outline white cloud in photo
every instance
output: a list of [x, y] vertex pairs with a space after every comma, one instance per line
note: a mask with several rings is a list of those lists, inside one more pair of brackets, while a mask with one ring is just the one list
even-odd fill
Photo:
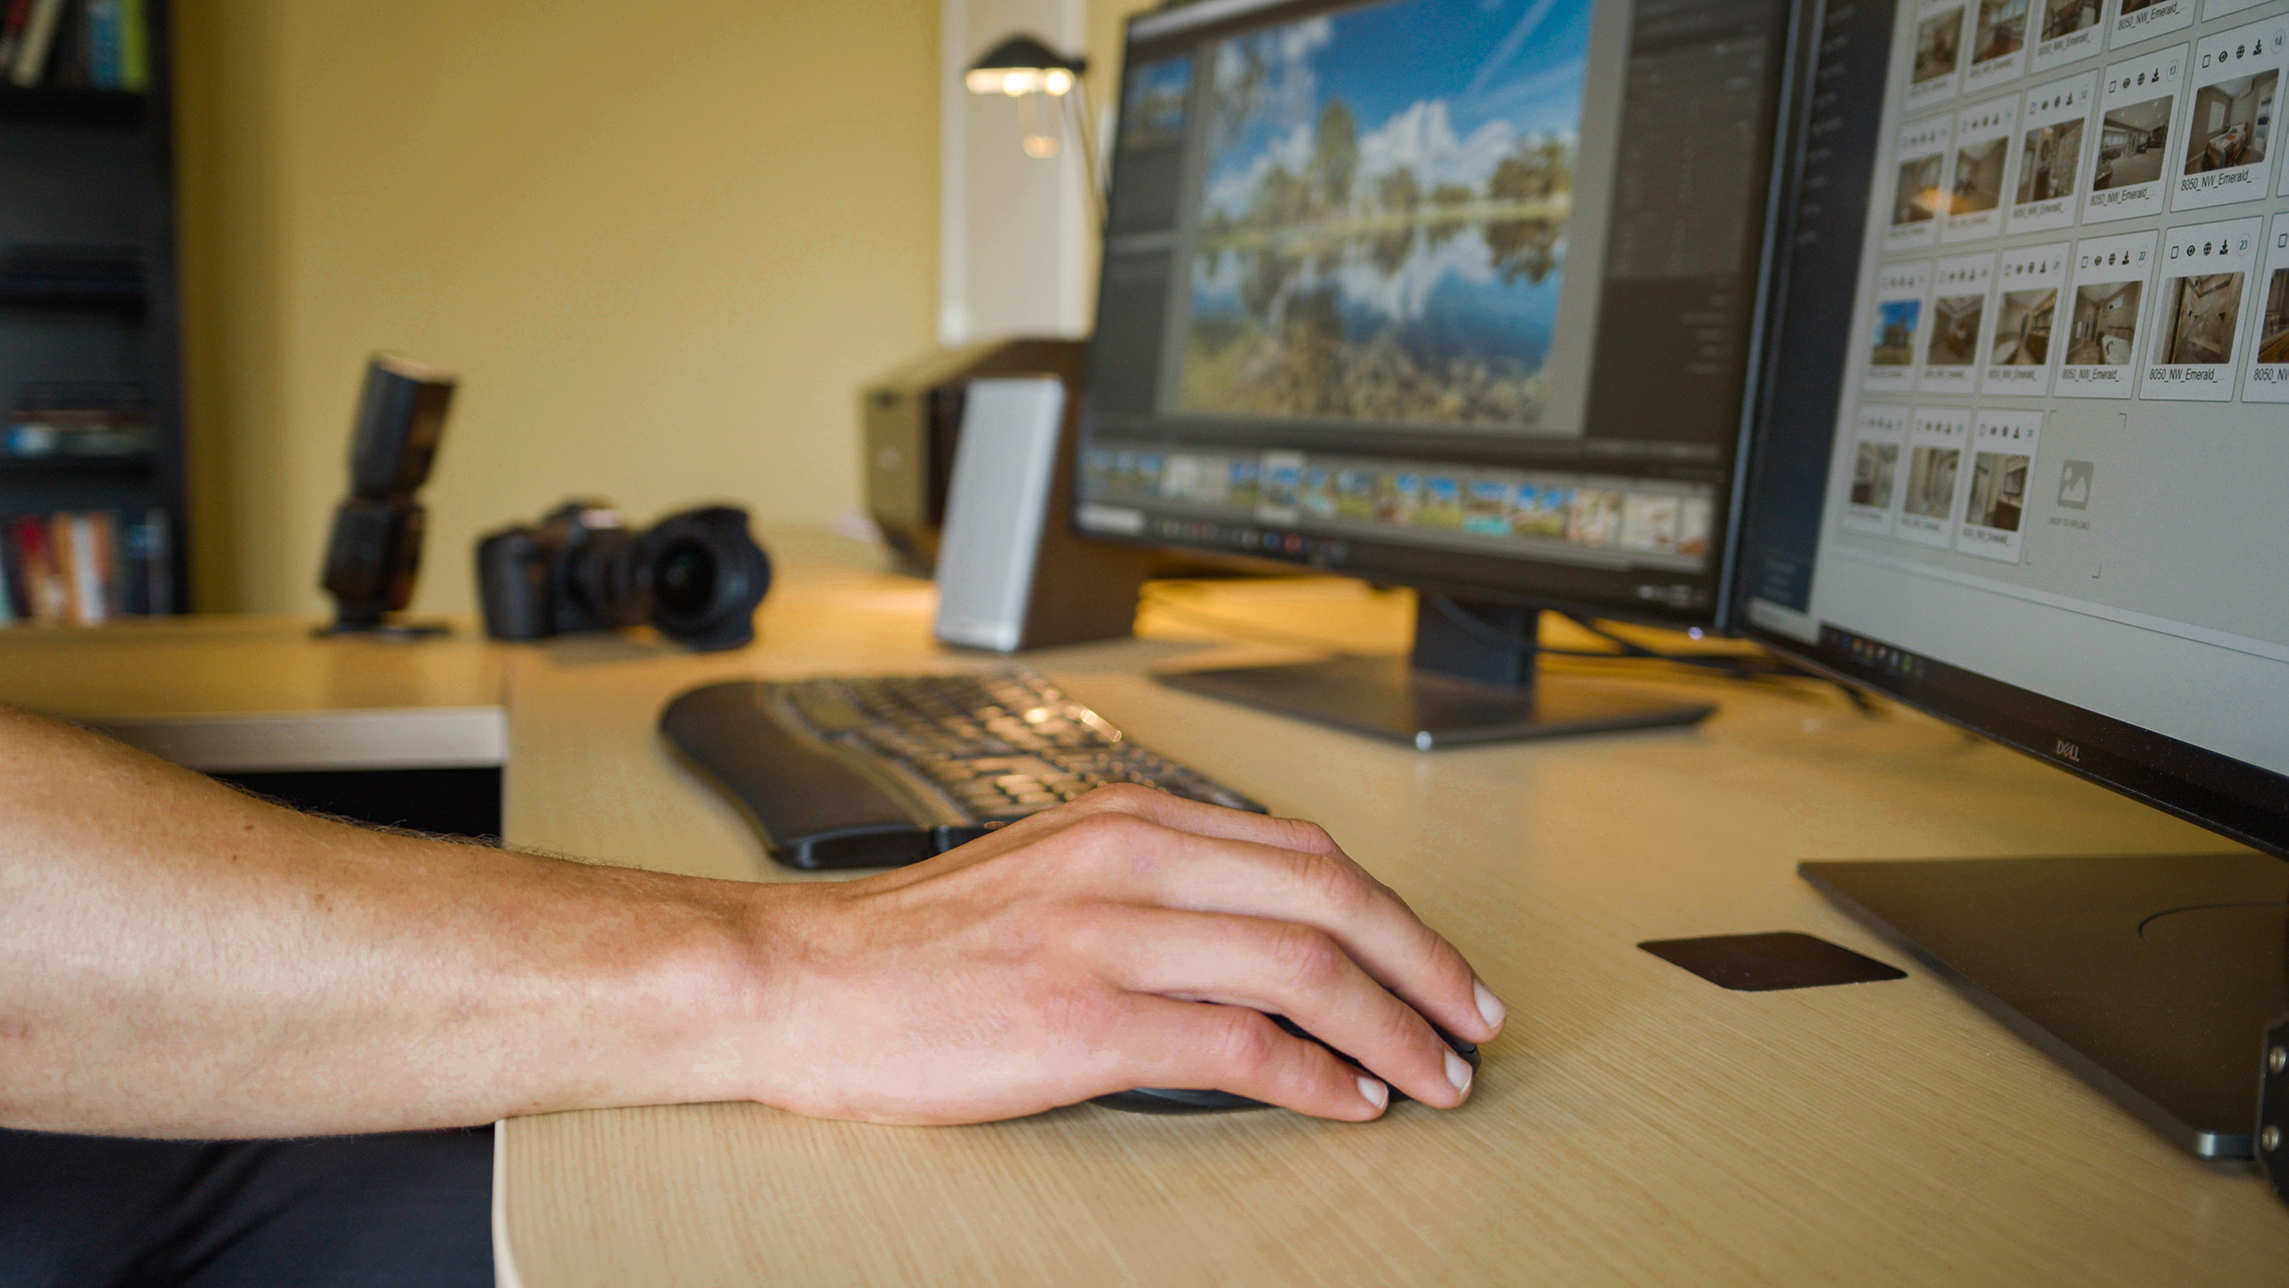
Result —
[[1288, 62], [1300, 62], [1309, 58], [1312, 53], [1333, 43], [1333, 21], [1325, 15], [1278, 29], [1276, 33], [1281, 54]]
[[1314, 132], [1310, 126], [1299, 123], [1291, 127], [1286, 134], [1277, 138], [1243, 169], [1231, 170], [1210, 179], [1205, 194], [1206, 209], [1236, 217], [1244, 213], [1260, 180], [1275, 166], [1286, 169], [1291, 175], [1301, 174], [1310, 161], [1314, 143]]
[[1403, 166], [1411, 170], [1425, 192], [1444, 182], [1479, 189], [1516, 142], [1514, 128], [1505, 120], [1489, 120], [1465, 139], [1457, 137], [1443, 99], [1417, 102], [1359, 140], [1359, 177], [1368, 183]]

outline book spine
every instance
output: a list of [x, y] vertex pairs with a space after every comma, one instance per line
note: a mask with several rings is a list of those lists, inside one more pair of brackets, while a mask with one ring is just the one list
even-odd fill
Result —
[[176, 612], [173, 595], [171, 526], [168, 512], [160, 507], [146, 512], [138, 529], [140, 536], [134, 555], [134, 575], [141, 589], [142, 611], [156, 617]]
[[49, 545], [49, 526], [42, 517], [28, 516], [17, 520], [13, 533], [22, 585], [26, 594], [30, 618], [43, 624], [63, 621], [63, 588], [56, 575]]
[[66, 582], [68, 599], [68, 620], [75, 625], [97, 625], [105, 620], [106, 610], [101, 564], [101, 552], [91, 516], [82, 512], [55, 515], [56, 555], [59, 571]]
[[82, 622], [84, 612], [78, 568], [76, 534], [74, 530], [73, 514], [60, 512], [48, 516], [48, 549], [54, 577], [60, 589], [61, 599], [59, 619], [66, 624], [76, 624]]
[[12, 71], [17, 52], [22, 43], [32, 8], [32, 0], [9, 0], [0, 16], [0, 75], [6, 75]]
[[17, 573], [12, 541], [4, 530], [0, 530], [0, 625], [12, 624], [22, 615], [15, 588], [20, 584], [20, 574]]
[[87, 559], [94, 582], [94, 601], [99, 610], [98, 621], [120, 616], [124, 612], [125, 582], [120, 572], [120, 542], [116, 516], [107, 510], [82, 515], [89, 554]]
[[119, 21], [120, 77], [119, 88], [133, 92], [142, 92], [148, 89], [150, 70], [148, 25], [145, 0], [118, 0]]
[[122, 87], [120, 15], [120, 0], [87, 0], [85, 16], [88, 84], [97, 89], [117, 89]]
[[18, 87], [29, 88], [39, 85], [57, 31], [64, 0], [35, 0], [10, 73], [10, 81]]

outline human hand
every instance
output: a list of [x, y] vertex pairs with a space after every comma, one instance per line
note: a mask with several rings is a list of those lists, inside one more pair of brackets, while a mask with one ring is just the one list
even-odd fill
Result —
[[[1330, 1119], [1370, 1120], [1384, 1111], [1390, 1084], [1425, 1104], [1450, 1109], [1466, 1098], [1471, 1074], [1424, 1019], [1465, 1040], [1486, 1041], [1500, 1030], [1504, 1011], [1461, 955], [1312, 824], [1221, 809], [1138, 787], [1107, 787], [931, 860], [858, 882], [772, 885], [757, 890], [752, 929], [762, 983], [741, 1048], [752, 1056], [746, 1091], [753, 1099], [814, 1116], [914, 1123], [970, 1122], [1021, 1116], [1132, 1086], [1217, 1088]], [[1276, 1011], [1359, 1060], [1376, 1076], [1363, 1076], [1318, 1044], [1283, 1033], [1264, 1013]]]

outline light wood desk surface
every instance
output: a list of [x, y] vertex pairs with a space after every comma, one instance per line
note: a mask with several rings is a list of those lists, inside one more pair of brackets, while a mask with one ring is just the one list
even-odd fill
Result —
[[[2212, 836], [1915, 715], [1859, 716], [1830, 689], [1650, 679], [1721, 699], [1724, 709], [1701, 729], [1426, 754], [1300, 725], [1154, 685], [1145, 668], [1275, 651], [1205, 642], [1193, 619], [1159, 611], [1141, 640], [1063, 650], [1027, 659], [1141, 740], [1289, 813], [1316, 819], [1460, 946], [1512, 1008], [1466, 1108], [1446, 1115], [1403, 1104], [1371, 1126], [1329, 1125], [1278, 1111], [1199, 1118], [1145, 1118], [1085, 1106], [991, 1127], [908, 1129], [812, 1121], [752, 1105], [718, 1105], [555, 1115], [506, 1123], [499, 1226], [524, 1288], [652, 1284], [2082, 1283], [2250, 1283], [2280, 1278], [2289, 1255], [2289, 1215], [2254, 1177], [2212, 1172], [2162, 1140], [1833, 909], [1792, 873], [1798, 858], [2225, 850]], [[926, 586], [780, 551], [790, 568], [764, 610], [756, 649], [697, 658], [612, 640], [519, 651], [507, 663], [512, 724], [504, 829], [512, 841], [717, 877], [778, 878], [733, 810], [673, 760], [651, 730], [672, 694], [717, 678], [922, 669], [967, 661], [928, 645]], [[1911, 968], [1907, 981], [1765, 994], [1721, 991], [1633, 947], [1651, 937], [1801, 928]], [[1329, 583], [1216, 591], [1187, 611], [1249, 616], [1263, 627], [1396, 649], [1408, 625], [1404, 602]]]
[[455, 634], [413, 645], [350, 637], [314, 640], [307, 618], [219, 615], [156, 619], [124, 619], [93, 628], [14, 626], [0, 630], [0, 700], [95, 728], [169, 759], [207, 772], [501, 765], [506, 741], [501, 648], [485, 641], [472, 621], [458, 622]]
[[[746, 1104], [545, 1115], [504, 1124], [497, 1220], [508, 1284], [559, 1285], [953, 1283], [2256, 1283], [2284, 1277], [2289, 1217], [2256, 1179], [2198, 1165], [1837, 912], [1793, 875], [1797, 859], [2221, 850], [2209, 834], [1898, 709], [1871, 720], [1819, 685], [1750, 686], [1606, 668], [1635, 684], [1717, 697], [1723, 710], [1700, 729], [1425, 754], [1293, 723], [1156, 686], [1147, 668], [1279, 655], [1276, 647], [1212, 639], [1200, 614], [1367, 649], [1396, 649], [1408, 627], [1405, 602], [1330, 582], [1171, 592], [1137, 639], [1027, 658], [1141, 740], [1291, 814], [1317, 819], [1465, 951], [1512, 1009], [1465, 1108], [1447, 1115], [1404, 1104], [1370, 1126], [1328, 1125], [1281, 1112], [1151, 1119], [1083, 1106], [997, 1126], [922, 1130], [817, 1122]], [[862, 556], [823, 537], [770, 537], [781, 571], [753, 650], [697, 657], [628, 637], [499, 650], [469, 639], [410, 647], [304, 639], [300, 623], [239, 620], [121, 626], [86, 637], [0, 630], [0, 698], [103, 725], [159, 715], [239, 719], [337, 711], [508, 710], [504, 829], [511, 843], [718, 877], [781, 880], [736, 812], [671, 757], [652, 730], [660, 706], [681, 689], [720, 678], [905, 670], [975, 664], [929, 645], [927, 585], [868, 571]], [[1633, 947], [1645, 938], [1803, 929], [1909, 968], [1906, 981], [1767, 994], [1721, 991]]]

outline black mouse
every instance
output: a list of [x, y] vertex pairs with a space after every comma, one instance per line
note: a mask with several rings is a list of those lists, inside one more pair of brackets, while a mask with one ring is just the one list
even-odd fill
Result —
[[[1266, 1102], [1219, 1090], [1171, 1088], [1138, 1088], [1094, 1097], [1091, 1103], [1129, 1112], [1157, 1114], [1192, 1114], [1270, 1108]], [[1475, 1070], [1481, 1065], [1477, 1045], [1448, 1034], [1433, 1025], [1434, 1032]], [[1273, 1014], [1269, 1017], [1286, 1032], [1318, 1043], [1357, 1068], [1360, 1063], [1313, 1035], [1282, 1015]], [[1393, 1086], [1390, 1093], [1394, 1102], [1411, 1099]]]

